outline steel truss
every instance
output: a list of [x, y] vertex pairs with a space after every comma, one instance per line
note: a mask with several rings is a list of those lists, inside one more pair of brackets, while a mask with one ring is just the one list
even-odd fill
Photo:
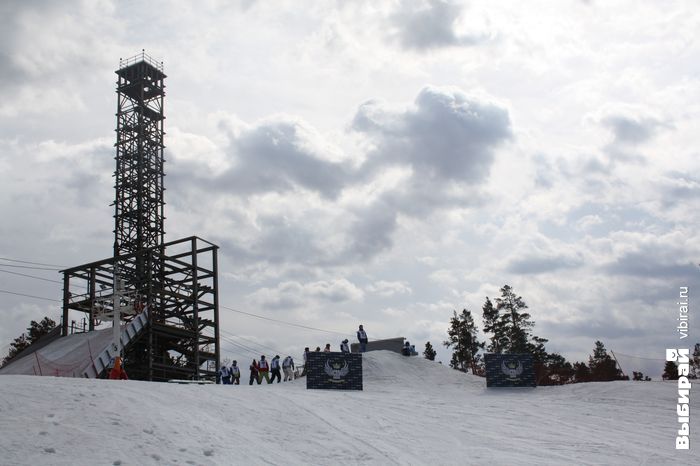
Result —
[[[131, 378], [158, 381], [174, 379], [197, 379], [215, 377], [220, 358], [218, 316], [218, 271], [217, 256], [218, 246], [195, 236], [181, 239], [136, 253], [110, 258], [64, 270], [63, 326], [63, 335], [67, 335], [71, 312], [78, 312], [88, 314], [89, 330], [93, 330], [113, 312], [115, 262], [121, 313], [127, 322], [148, 305], [149, 323], [147, 330], [125, 353], [126, 368]], [[131, 265], [142, 262], [150, 271], [155, 263], [161, 264], [159, 276], [151, 276], [138, 287], [129, 281], [128, 268], [122, 270], [122, 263]]]
[[163, 64], [142, 53], [121, 62], [117, 73], [117, 104], [116, 153], [113, 257], [64, 270], [62, 334], [67, 336], [70, 314], [75, 312], [89, 314], [89, 331], [93, 330], [114, 313], [113, 299], [117, 293], [122, 319], [128, 321], [148, 305], [149, 324], [145, 333], [140, 335], [125, 351], [125, 364], [131, 378], [147, 380], [196, 379], [215, 376], [219, 368], [218, 287], [217, 246], [195, 236], [164, 243], [164, 98], [165, 92]]
[[[115, 186], [115, 233], [114, 255], [118, 256], [136, 253], [142, 250], [160, 245], [164, 240], [164, 142], [164, 80], [166, 76], [163, 72], [162, 63], [157, 63], [143, 53], [120, 63], [117, 73], [117, 128]], [[151, 264], [152, 270], [148, 269], [145, 264], [138, 260], [134, 263], [124, 264], [124, 274], [128, 282], [141, 283], [151, 274], [158, 274], [159, 263]]]

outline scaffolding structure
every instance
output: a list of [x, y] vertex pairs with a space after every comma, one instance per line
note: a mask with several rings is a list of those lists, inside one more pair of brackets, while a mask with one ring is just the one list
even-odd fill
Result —
[[[115, 228], [114, 256], [130, 255], [163, 244], [164, 238], [164, 118], [164, 99], [165, 91], [163, 67], [143, 53], [136, 57], [120, 62], [120, 67], [117, 71], [117, 110], [115, 190], [114, 214]], [[119, 264], [120, 268], [128, 278], [128, 282], [137, 285], [146, 283], [149, 274], [158, 275], [159, 263], [150, 264], [155, 270], [149, 270], [141, 260], [146, 258], [136, 255], [135, 261]]]
[[124, 364], [131, 378], [146, 380], [195, 379], [215, 377], [220, 365], [218, 314], [218, 281], [217, 246], [200, 238], [193, 236], [165, 243], [164, 212], [164, 81], [163, 64], [142, 53], [129, 59], [121, 60], [117, 75], [117, 111], [113, 257], [63, 270], [64, 284], [62, 334], [67, 336], [72, 313], [87, 313], [89, 332], [113, 317], [117, 305], [121, 322], [128, 322], [147, 307], [149, 324], [144, 332], [124, 349]]

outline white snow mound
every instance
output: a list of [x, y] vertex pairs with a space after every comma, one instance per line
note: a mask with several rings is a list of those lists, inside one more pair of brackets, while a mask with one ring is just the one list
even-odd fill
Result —
[[[418, 357], [409, 358], [383, 351], [363, 354], [364, 390], [351, 392], [306, 390], [305, 379], [270, 385], [247, 385], [247, 373], [242, 386], [196, 385], [5, 375], [0, 377], [0, 465], [33, 465], [264, 464], [287, 465], [374, 464], [446, 464], [674, 464], [689, 461], [688, 453], [675, 451], [677, 387], [673, 382], [627, 382], [593, 383], [531, 389], [485, 389], [485, 379], [466, 375]], [[691, 392], [691, 432], [697, 432], [698, 402]]]

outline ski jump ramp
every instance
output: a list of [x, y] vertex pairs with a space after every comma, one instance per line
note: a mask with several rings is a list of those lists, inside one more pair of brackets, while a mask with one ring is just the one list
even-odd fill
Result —
[[[117, 356], [117, 351], [112, 342], [113, 335], [112, 327], [100, 330], [61, 337], [41, 348], [9, 363], [0, 370], [0, 375], [11, 374], [50, 376], [97, 378], [108, 366], [112, 357]], [[148, 323], [148, 312], [146, 308], [130, 322], [121, 326], [120, 340], [123, 348], [127, 346], [142, 333]]]

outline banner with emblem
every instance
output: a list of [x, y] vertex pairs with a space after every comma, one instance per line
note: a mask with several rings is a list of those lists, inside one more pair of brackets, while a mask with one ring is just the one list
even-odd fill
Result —
[[307, 368], [306, 383], [307, 389], [363, 390], [362, 367], [362, 355], [358, 353], [326, 352], [310, 352], [307, 358]]
[[536, 383], [532, 358], [531, 354], [498, 354], [488, 353], [484, 355], [486, 370], [487, 387], [535, 387]]

